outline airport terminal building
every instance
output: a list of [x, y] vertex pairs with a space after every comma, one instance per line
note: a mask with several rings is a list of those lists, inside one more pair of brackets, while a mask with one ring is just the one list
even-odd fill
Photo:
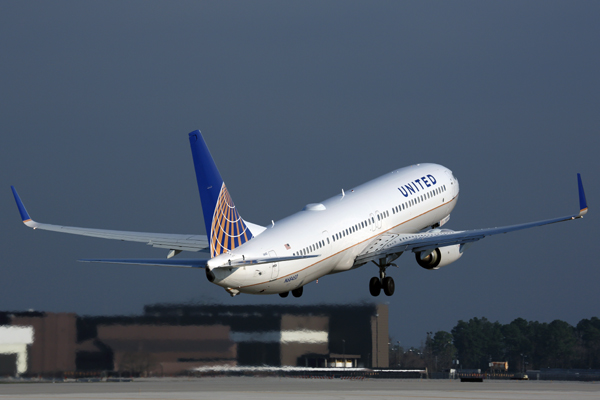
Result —
[[275, 366], [388, 368], [388, 307], [384, 304], [292, 306], [270, 305], [242, 305], [238, 306], [161, 304], [146, 306], [142, 316], [80, 316], [70, 313], [18, 312], [0, 312], [0, 375], [50, 375], [123, 372], [138, 375], [175, 375], [197, 367], [223, 366]]

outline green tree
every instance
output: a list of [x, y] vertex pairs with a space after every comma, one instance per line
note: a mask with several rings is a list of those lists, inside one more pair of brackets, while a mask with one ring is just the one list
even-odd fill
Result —
[[482, 317], [481, 319], [477, 318], [472, 318], [469, 322], [459, 321], [457, 325], [452, 329], [452, 335], [454, 339], [454, 344], [458, 352], [458, 357], [462, 365], [466, 368], [476, 368], [484, 370], [487, 369], [491, 360], [503, 360], [505, 348], [502, 331], [502, 325], [497, 322], [493, 323]]
[[524, 365], [525, 363], [530, 364], [533, 351], [532, 344], [529, 337], [530, 333], [529, 323], [522, 318], [517, 318], [509, 324], [502, 326], [502, 333], [504, 337], [506, 362], [508, 361], [510, 370], [517, 371], [525, 370], [530, 365]]
[[402, 369], [425, 369], [425, 361], [423, 357], [422, 350], [412, 347], [400, 355], [400, 364]]
[[581, 348], [580, 353], [580, 368], [587, 368], [600, 369], [600, 319], [596, 317], [592, 317], [591, 319], [584, 319], [579, 322], [576, 327], [577, 335], [579, 339]]
[[441, 331], [437, 331], [430, 342], [431, 352], [434, 362], [434, 371], [443, 371], [452, 368], [452, 361], [454, 360], [457, 350], [453, 343], [453, 336], [449, 332]]

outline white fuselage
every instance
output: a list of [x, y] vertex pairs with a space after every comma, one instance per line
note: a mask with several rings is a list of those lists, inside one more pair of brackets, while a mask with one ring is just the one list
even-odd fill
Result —
[[263, 264], [233, 268], [214, 268], [215, 284], [243, 293], [260, 294], [272, 294], [293, 290], [325, 275], [346, 271], [359, 266], [355, 264], [356, 257], [386, 233], [415, 233], [438, 223], [448, 216], [455, 206], [459, 191], [458, 182], [449, 169], [437, 164], [418, 164], [396, 170], [317, 204], [310, 204], [301, 211], [279, 221], [246, 243], [209, 261], [209, 265], [221, 265], [228, 259], [314, 255], [318, 257], [268, 264]]

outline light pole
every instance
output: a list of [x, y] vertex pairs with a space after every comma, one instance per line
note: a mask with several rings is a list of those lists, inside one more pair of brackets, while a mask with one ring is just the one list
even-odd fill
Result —
[[400, 368], [400, 341], [397, 341], [397, 367]]
[[346, 367], [345, 350], [345, 339], [342, 339], [343, 347], [343, 365], [344, 371]]
[[379, 314], [377, 313], [375, 314], [376, 330], [376, 366], [378, 369], [379, 365], [379, 344], [378, 325], [378, 318]]
[[525, 364], [526, 366], [525, 358], [528, 356], [523, 353], [520, 354], [522, 358], [522, 374], [524, 374], [525, 370]]

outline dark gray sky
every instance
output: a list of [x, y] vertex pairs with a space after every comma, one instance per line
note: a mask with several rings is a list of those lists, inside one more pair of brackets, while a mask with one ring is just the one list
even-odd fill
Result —
[[1, 255], [0, 310], [72, 311], [82, 314], [136, 314], [147, 304], [161, 302], [213, 302], [225, 304], [290, 304], [371, 302], [367, 280], [377, 272], [375, 265], [323, 279], [306, 287], [302, 299], [242, 295], [231, 299], [223, 289], [207, 282], [202, 271], [153, 267], [80, 264], [76, 259], [102, 257], [164, 257], [167, 252], [142, 245], [34, 231], [22, 226], [9, 186], [15, 185], [35, 221], [112, 229], [183, 233], [205, 233], [187, 133], [200, 128], [242, 216], [253, 223], [266, 224], [396, 168], [419, 162], [438, 162], [453, 170], [461, 185], [460, 200], [447, 227], [451, 229], [483, 228], [560, 216], [578, 211], [576, 173], [581, 171], [591, 212], [582, 220], [489, 238], [473, 245], [458, 262], [437, 271], [422, 270], [411, 255], [401, 256], [398, 270], [391, 271], [397, 286], [395, 296], [377, 298], [389, 303], [391, 336], [404, 345], [418, 345], [427, 331], [450, 330], [458, 320], [484, 316], [505, 324], [518, 317], [547, 322], [560, 318], [572, 324], [600, 313], [598, 245], [600, 117], [600, 2], [340, 2], [217, 1], [213, 2], [0, 2], [0, 188]]

